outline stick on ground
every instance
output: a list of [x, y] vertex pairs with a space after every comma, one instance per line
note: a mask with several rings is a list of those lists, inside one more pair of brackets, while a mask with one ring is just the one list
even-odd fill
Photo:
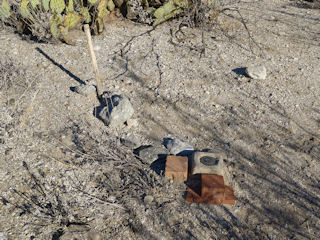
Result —
[[88, 43], [89, 50], [91, 58], [92, 64], [94, 70], [97, 87], [97, 96], [100, 101], [103, 91], [102, 93], [102, 85], [99, 73], [96, 57], [93, 49], [92, 40], [90, 30], [90, 28], [88, 24], [86, 24], [85, 23], [84, 28], [86, 35]]

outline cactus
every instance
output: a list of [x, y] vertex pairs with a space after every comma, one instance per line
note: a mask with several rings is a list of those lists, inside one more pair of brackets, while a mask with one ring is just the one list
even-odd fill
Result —
[[30, 0], [22, 0], [20, 6], [20, 12], [21, 16], [27, 19], [31, 19], [32, 17], [28, 7], [29, 1]]
[[2, 5], [0, 9], [0, 15], [4, 17], [5, 18], [9, 18], [11, 14], [10, 11], [10, 6], [8, 2], [4, 1], [3, 0]]
[[80, 17], [77, 13], [73, 12], [69, 12], [71, 13], [68, 13], [64, 21], [63, 26], [68, 29], [72, 29], [76, 27], [80, 21]]
[[90, 23], [91, 19], [90, 12], [89, 14], [88, 8], [84, 7], [82, 7], [80, 11], [80, 13], [85, 23]]
[[89, 3], [93, 5], [97, 3], [99, 1], [97, 0], [88, 0]]
[[111, 0], [109, 0], [107, 6], [108, 10], [112, 12], [113, 10], [114, 12], [115, 6], [115, 5], [113, 1]]
[[50, 31], [52, 35], [54, 38], [58, 38], [60, 33], [59, 26], [63, 21], [63, 17], [61, 15], [57, 15], [55, 14], [51, 20], [50, 29]]
[[31, 4], [32, 8], [34, 8], [35, 9], [39, 4], [40, 6], [40, 1], [38, 0], [31, 0]]
[[51, 0], [50, 3], [50, 7], [53, 13], [61, 14], [65, 8], [66, 7], [65, 2], [65, 0]]
[[[7, 0], [3, 0], [0, 9], [0, 17], [11, 25], [16, 27], [20, 33], [29, 32], [40, 39], [50, 40], [50, 38], [59, 39], [69, 43], [73, 40], [69, 36], [69, 31], [80, 26], [84, 23], [89, 24], [92, 30], [97, 34], [101, 33], [105, 28], [105, 24], [109, 14], [117, 8], [121, 8], [125, 6], [132, 6], [128, 3], [132, 2], [138, 5], [139, 11], [144, 14], [134, 19], [155, 26], [179, 14], [184, 12], [186, 8], [191, 9], [197, 4], [205, 3], [207, 9], [210, 16], [216, 16], [216, 12], [209, 12], [214, 8], [209, 6], [213, 6], [216, 0], [163, 0], [159, 1], [143, 0], [52, 0], [21, 0], [21, 3], [16, 7], [17, 3], [8, 4]], [[129, 11], [138, 11], [135, 7], [131, 7]], [[200, 11], [191, 11], [191, 14], [196, 14]], [[161, 6], [157, 4], [163, 2]], [[18, 7], [19, 11], [14, 11]]]
[[68, 7], [67, 8], [67, 12], [73, 12], [74, 11], [74, 7], [73, 0], [69, 0]]
[[182, 10], [188, 6], [188, 1], [186, 0], [170, 0], [162, 6], [157, 9], [154, 13], [154, 16], [156, 19], [153, 24], [153, 26], [155, 26], [173, 17], [182, 12], [184, 11]]
[[103, 31], [104, 27], [104, 19], [106, 15], [110, 13], [107, 9], [107, 1], [109, 0], [100, 0], [100, 1], [97, 8], [98, 12], [97, 18], [96, 21], [97, 19], [96, 33], [101, 33]]
[[50, 0], [42, 0], [42, 5], [45, 11], [49, 11], [49, 4]]

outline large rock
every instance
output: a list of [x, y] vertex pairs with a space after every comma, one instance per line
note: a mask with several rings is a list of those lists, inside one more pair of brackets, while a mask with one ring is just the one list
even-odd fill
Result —
[[255, 79], [259, 79], [263, 80], [266, 79], [267, 73], [266, 68], [264, 66], [260, 65], [253, 65], [246, 68], [245, 72], [250, 78]]
[[102, 110], [99, 114], [99, 116], [106, 125], [112, 128], [115, 128], [120, 126], [126, 122], [134, 114], [134, 110], [132, 105], [128, 98], [123, 95], [115, 95], [108, 99], [107, 98], [108, 105], [102, 109]]
[[165, 157], [168, 153], [167, 149], [162, 146], [147, 146], [145, 147], [140, 147], [142, 148], [138, 150], [138, 154], [141, 160], [146, 163], [150, 164], [162, 157]]
[[170, 154], [175, 155], [179, 154], [182, 155], [187, 155], [193, 152], [194, 150], [193, 146], [188, 143], [182, 141], [178, 139], [166, 139], [165, 141], [164, 139], [164, 144], [168, 150]]

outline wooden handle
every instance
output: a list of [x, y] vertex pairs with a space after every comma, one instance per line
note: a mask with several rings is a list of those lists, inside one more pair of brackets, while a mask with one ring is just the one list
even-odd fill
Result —
[[92, 65], [94, 70], [95, 77], [97, 85], [97, 91], [98, 99], [100, 99], [102, 95], [102, 84], [100, 78], [97, 61], [96, 58], [93, 48], [91, 35], [90, 30], [90, 28], [88, 24], [86, 24], [85, 23], [84, 28], [86, 35], [88, 43], [89, 50], [91, 58]]

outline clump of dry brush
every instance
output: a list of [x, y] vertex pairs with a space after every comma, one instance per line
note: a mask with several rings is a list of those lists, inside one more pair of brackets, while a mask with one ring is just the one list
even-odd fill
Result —
[[151, 25], [156, 26], [172, 18], [182, 18], [183, 22], [190, 26], [199, 26], [210, 22], [218, 16], [220, 2], [217, 0], [84, 0], [9, 0], [5, 0], [1, 2], [0, 11], [0, 23], [15, 27], [20, 33], [29, 35], [38, 40], [49, 41], [56, 39], [63, 41], [67, 43], [72, 43], [74, 39], [70, 36], [69, 32], [74, 29], [81, 29], [84, 24], [89, 24], [91, 29], [94, 34], [100, 34], [105, 28], [107, 20], [115, 16], [122, 16], [134, 21]]

